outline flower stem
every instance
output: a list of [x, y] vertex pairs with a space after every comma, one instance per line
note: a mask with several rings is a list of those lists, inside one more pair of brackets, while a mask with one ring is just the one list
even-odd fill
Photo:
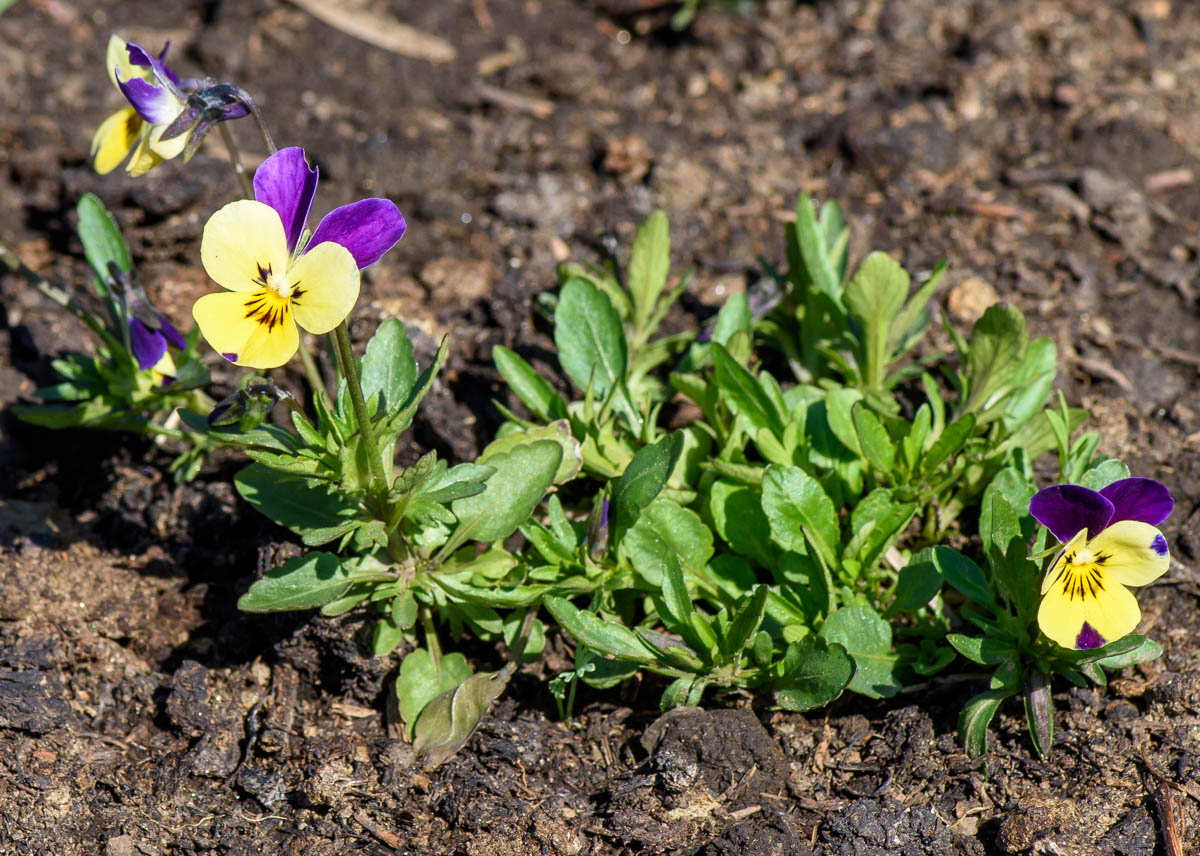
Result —
[[439, 668], [442, 651], [433, 620], [431, 608], [427, 604], [421, 603], [420, 608], [422, 627], [425, 639], [425, 646], [435, 670]]
[[299, 339], [298, 352], [314, 397], [320, 398], [326, 404], [326, 409], [330, 409], [327, 389], [324, 378], [317, 364], [302, 335]]
[[218, 128], [228, 152], [231, 164], [241, 186], [245, 198], [250, 199], [254, 198], [253, 186], [247, 173], [242, 163], [231, 133], [224, 123], [218, 123]]
[[368, 413], [352, 351], [346, 322], [344, 321], [333, 330], [333, 336], [340, 372], [346, 381], [352, 404], [366, 451], [372, 478], [382, 501], [390, 487], [384, 469], [374, 428]]

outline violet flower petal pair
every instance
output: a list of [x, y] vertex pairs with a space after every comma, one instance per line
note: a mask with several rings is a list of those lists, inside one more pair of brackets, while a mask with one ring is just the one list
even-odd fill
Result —
[[[312, 247], [324, 242], [334, 242], [346, 248], [351, 254], [360, 270], [375, 262], [398, 242], [405, 232], [406, 224], [397, 206], [388, 199], [369, 198], [334, 209], [320, 221], [308, 245]], [[280, 149], [257, 169], [253, 181], [256, 200], [275, 208], [284, 225], [289, 250], [293, 250], [304, 231], [318, 183], [318, 170], [308, 165], [303, 150], [297, 147]]]
[[131, 350], [141, 370], [148, 370], [157, 365], [167, 351], [168, 342], [178, 348], [183, 349], [186, 343], [183, 337], [170, 321], [158, 313], [158, 318], [161, 325], [159, 329], [153, 329], [136, 318], [130, 318], [130, 342]]
[[165, 46], [159, 57], [155, 57], [140, 46], [133, 43], [126, 43], [131, 65], [150, 68], [158, 84], [139, 78], [133, 78], [127, 81], [120, 80], [120, 70], [116, 71], [118, 86], [129, 102], [143, 119], [153, 125], [167, 125], [180, 113], [180, 97], [176, 87], [180, 79], [164, 62], [169, 45]]
[[1171, 513], [1174, 502], [1165, 486], [1153, 479], [1134, 477], [1116, 481], [1099, 491], [1076, 485], [1054, 485], [1038, 491], [1030, 501], [1030, 513], [1061, 542], [1067, 542], [1081, 530], [1086, 529], [1090, 539], [1114, 523], [1125, 520], [1144, 522], [1152, 526], [1159, 526]]

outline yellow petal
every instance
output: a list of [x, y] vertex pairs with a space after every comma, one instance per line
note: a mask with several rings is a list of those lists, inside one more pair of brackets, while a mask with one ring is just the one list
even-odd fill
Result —
[[127, 81], [134, 77], [143, 77], [140, 69], [129, 62], [128, 54], [125, 41], [114, 34], [110, 36], [106, 52], [106, 69], [109, 77], [115, 88], [118, 84], [117, 77], [118, 73], [121, 80]]
[[175, 379], [177, 375], [177, 367], [169, 351], [166, 351], [163, 356], [150, 370], [155, 383], [160, 386], [167, 382]]
[[249, 200], [239, 200], [226, 205], [212, 215], [204, 228], [201, 249], [202, 263], [209, 276], [221, 286], [234, 291], [260, 290], [267, 278], [286, 275], [289, 259], [285, 233], [278, 213], [266, 204]]
[[193, 315], [204, 337], [214, 349], [228, 360], [238, 365], [262, 369], [278, 367], [288, 361], [298, 349], [298, 332], [287, 300], [266, 289], [259, 289], [256, 293], [220, 292], [201, 297], [193, 306]]
[[1123, 586], [1106, 577], [1104, 588], [1080, 594], [1076, 588], [1073, 597], [1066, 586], [1055, 585], [1046, 593], [1039, 608], [1038, 623], [1045, 635], [1063, 647], [1073, 649], [1086, 621], [1103, 639], [1105, 644], [1119, 639], [1132, 632], [1140, 621], [1140, 610], [1136, 598]]
[[358, 298], [360, 287], [360, 273], [352, 255], [344, 246], [331, 242], [323, 242], [309, 250], [297, 260], [288, 271], [288, 281], [294, 288], [291, 299], [296, 322], [307, 331], [317, 334], [329, 332], [346, 318]]
[[1168, 570], [1170, 562], [1169, 552], [1165, 538], [1159, 530], [1144, 522], [1125, 520], [1109, 526], [1088, 543], [1088, 548], [1096, 558], [1096, 562], [1103, 570], [1105, 578], [1128, 586], [1142, 586], [1156, 580]]
[[[185, 132], [166, 141], [160, 139], [167, 126], [153, 126], [147, 141], [147, 147], [151, 150], [162, 160], [168, 160], [181, 154], [186, 144], [189, 134]], [[179, 102], [176, 116], [183, 111], [185, 105]]]
[[1063, 545], [1050, 572], [1046, 574], [1041, 587], [1041, 594], [1045, 595], [1052, 585], [1057, 582], [1066, 566], [1082, 546], [1086, 545], [1087, 537], [1087, 530], [1085, 529], [1077, 533], [1070, 541]]
[[143, 121], [136, 147], [126, 167], [127, 173], [133, 177], [139, 177], [154, 167], [163, 162], [163, 158], [148, 148], [149, 127]]
[[134, 147], [143, 124], [141, 118], [131, 106], [112, 114], [101, 123], [92, 140], [91, 151], [95, 170], [100, 174], [108, 174], [121, 163]]

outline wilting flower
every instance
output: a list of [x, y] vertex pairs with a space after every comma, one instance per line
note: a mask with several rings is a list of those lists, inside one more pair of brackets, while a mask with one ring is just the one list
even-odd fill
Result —
[[288, 361], [298, 349], [298, 325], [311, 333], [328, 333], [346, 317], [358, 298], [360, 270], [377, 261], [404, 233], [406, 223], [394, 203], [384, 199], [365, 199], [336, 209], [324, 217], [306, 244], [301, 243], [318, 180], [318, 171], [308, 166], [301, 148], [286, 148], [267, 158], [254, 177], [255, 200], [240, 200], [222, 207], [207, 221], [202, 238], [201, 258], [210, 277], [229, 291], [207, 295], [196, 301], [192, 312], [206, 340], [231, 363], [262, 369], [276, 367]]
[[1078, 485], [1055, 485], [1039, 491], [1031, 500], [1030, 513], [1064, 545], [1042, 584], [1042, 600], [1037, 621], [1045, 635], [1063, 647], [1083, 650], [1100, 647], [1133, 632], [1142, 617], [1136, 598], [1125, 586], [1143, 586], [1155, 580], [1169, 569], [1169, 553], [1166, 539], [1157, 528], [1169, 515], [1175, 504], [1164, 484], [1148, 478], [1128, 478], [1114, 482], [1098, 492]]
[[179, 78], [164, 62], [167, 46], [157, 58], [141, 47], [113, 35], [108, 44], [106, 63], [109, 76], [130, 104], [108, 117], [100, 126], [93, 138], [90, 150], [97, 173], [105, 174], [113, 170], [132, 153], [126, 168], [129, 175], [138, 176], [165, 160], [175, 157], [182, 152], [186, 143], [185, 135], [163, 140], [163, 133], [185, 108], [184, 96], [179, 87]]

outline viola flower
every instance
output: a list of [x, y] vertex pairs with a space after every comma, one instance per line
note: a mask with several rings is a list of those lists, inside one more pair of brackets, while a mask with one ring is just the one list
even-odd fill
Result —
[[114, 34], [108, 43], [106, 64], [110, 78], [130, 104], [108, 117], [99, 127], [92, 140], [91, 153], [96, 171], [102, 175], [111, 172], [131, 154], [126, 169], [130, 175], [139, 176], [163, 161], [180, 155], [186, 143], [185, 135], [163, 140], [163, 134], [185, 108], [185, 97], [179, 88], [179, 79], [164, 61], [169, 44], [157, 58], [135, 43], [128, 43]]
[[1129, 478], [1114, 482], [1098, 492], [1078, 485], [1058, 485], [1041, 489], [1030, 501], [1030, 513], [1064, 545], [1042, 584], [1038, 623], [1045, 635], [1063, 647], [1081, 650], [1097, 648], [1133, 632], [1142, 616], [1136, 599], [1126, 586], [1143, 586], [1163, 575], [1170, 565], [1167, 541], [1157, 528], [1171, 513], [1174, 503], [1166, 487], [1153, 479]]
[[173, 381], [176, 375], [176, 366], [168, 350], [168, 343], [182, 350], [187, 346], [183, 337], [170, 321], [159, 313], [153, 312], [154, 319], [149, 318], [145, 321], [138, 317], [131, 317], [129, 322], [131, 351], [141, 370], [152, 370], [155, 378], [163, 385], [167, 385]]
[[201, 250], [202, 263], [211, 278], [228, 291], [201, 296], [192, 309], [204, 338], [231, 363], [261, 369], [279, 367], [294, 355], [298, 347], [297, 324], [310, 333], [327, 333], [344, 320], [358, 298], [361, 269], [375, 262], [401, 238], [406, 224], [395, 203], [384, 199], [365, 199], [336, 209], [324, 217], [306, 244], [302, 240], [318, 180], [318, 170], [308, 167], [302, 148], [281, 149], [261, 164], [254, 177], [255, 200], [234, 201], [217, 211], [204, 227]]

